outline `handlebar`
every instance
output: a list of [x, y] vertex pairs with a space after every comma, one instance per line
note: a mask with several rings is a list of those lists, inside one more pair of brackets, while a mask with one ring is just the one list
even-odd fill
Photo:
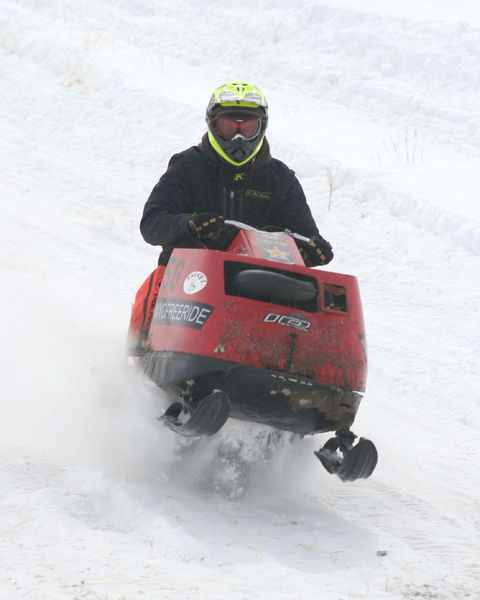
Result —
[[[239, 221], [233, 220], [225, 220], [225, 224], [234, 226], [240, 229], [248, 230], [253, 231], [262, 231], [254, 227]], [[309, 243], [309, 238], [297, 233], [291, 231], [287, 229], [284, 229], [278, 232], [283, 233], [301, 241]]]

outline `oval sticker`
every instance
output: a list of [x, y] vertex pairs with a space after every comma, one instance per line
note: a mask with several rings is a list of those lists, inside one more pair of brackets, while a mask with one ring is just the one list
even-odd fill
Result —
[[183, 285], [183, 289], [185, 293], [190, 295], [198, 292], [202, 290], [206, 286], [207, 282], [207, 277], [204, 273], [199, 271], [196, 271], [189, 274], [186, 278]]

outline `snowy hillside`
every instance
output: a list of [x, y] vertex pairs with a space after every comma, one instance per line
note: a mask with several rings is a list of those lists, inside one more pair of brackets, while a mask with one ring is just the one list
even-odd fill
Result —
[[[408, 0], [398, 3], [375, 0], [303, 0], [254, 2], [113, 0], [0, 0], [0, 152], [1, 408], [0, 431], [0, 599], [135, 599], [329, 599], [480, 598], [480, 396], [479, 390], [480, 257], [480, 8], [475, 0]], [[156, 421], [165, 402], [152, 385], [122, 368], [125, 337], [134, 291], [156, 264], [158, 250], [145, 244], [137, 228], [145, 200], [173, 153], [197, 143], [204, 131], [204, 109], [213, 89], [235, 77], [252, 81], [264, 91], [270, 103], [269, 139], [273, 154], [290, 165], [300, 178], [321, 233], [332, 242], [336, 255], [328, 270], [356, 274], [361, 287], [369, 350], [369, 385], [352, 430], [375, 441], [381, 459], [371, 479], [347, 485], [327, 474], [311, 453], [327, 439], [322, 435], [293, 444], [283, 435], [272, 449], [268, 429], [232, 422], [214, 439], [189, 447]]]

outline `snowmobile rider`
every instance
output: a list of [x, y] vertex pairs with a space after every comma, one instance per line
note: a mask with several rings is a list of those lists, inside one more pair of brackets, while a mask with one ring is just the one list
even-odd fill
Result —
[[145, 205], [140, 225], [141, 233], [147, 243], [162, 246], [157, 268], [138, 290], [132, 314], [129, 336], [133, 346], [139, 347], [147, 336], [159, 288], [169, 257], [175, 247], [207, 248], [219, 250], [227, 250], [237, 233], [236, 227], [224, 223], [226, 219], [239, 221], [259, 229], [266, 228], [289, 229], [310, 239], [308, 243], [295, 240], [307, 266], [325, 265], [333, 259], [332, 246], [320, 236], [301, 186], [294, 173], [281, 161], [272, 157], [265, 134], [268, 120], [267, 102], [262, 92], [253, 85], [243, 82], [230, 82], [214, 91], [206, 111], [208, 130], [199, 144], [172, 156], [167, 169], [153, 189]]
[[279, 230], [288, 229], [310, 238], [309, 244], [296, 242], [307, 266], [325, 265], [333, 259], [332, 246], [320, 236], [300, 184], [293, 171], [280, 161], [272, 157], [265, 133], [268, 121], [268, 106], [264, 95], [257, 87], [245, 82], [229, 82], [213, 92], [206, 111], [207, 132], [199, 144], [172, 156], [167, 169], [153, 189], [144, 208], [140, 229], [146, 243], [163, 246], [158, 265], [166, 265], [174, 247], [205, 247], [213, 249], [226, 250], [237, 233], [235, 228], [225, 224], [225, 219], [240, 221], [256, 228], [274, 227]]

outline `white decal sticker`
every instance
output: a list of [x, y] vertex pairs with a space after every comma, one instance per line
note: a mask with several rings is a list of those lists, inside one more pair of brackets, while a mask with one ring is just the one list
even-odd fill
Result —
[[308, 320], [300, 316], [298, 317], [293, 314], [289, 315], [291, 316], [282, 315], [275, 313], [269, 313], [263, 320], [263, 322], [272, 323], [277, 323], [285, 326], [294, 327], [306, 331], [310, 328], [311, 324]]
[[204, 273], [199, 271], [196, 271], [189, 274], [186, 278], [184, 282], [183, 289], [186, 294], [194, 294], [202, 290], [206, 286], [207, 282], [207, 277]]

